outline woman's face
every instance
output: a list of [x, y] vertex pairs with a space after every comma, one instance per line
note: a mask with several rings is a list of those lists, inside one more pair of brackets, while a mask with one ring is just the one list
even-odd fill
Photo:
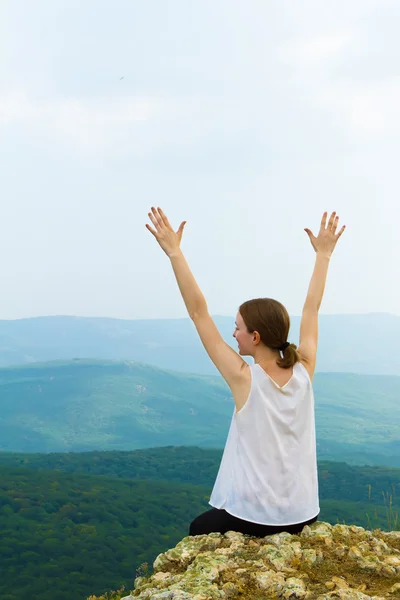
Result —
[[239, 311], [236, 316], [235, 329], [232, 336], [237, 340], [238, 346], [238, 353], [245, 356], [248, 355], [252, 355], [254, 350], [254, 333], [249, 333], [241, 315]]

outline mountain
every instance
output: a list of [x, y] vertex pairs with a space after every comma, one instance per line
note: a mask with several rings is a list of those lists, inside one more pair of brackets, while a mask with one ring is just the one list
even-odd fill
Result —
[[[1, 567], [0, 600], [20, 600], [28, 598], [44, 600], [84, 600], [90, 594], [103, 594], [108, 589], [132, 588], [135, 575], [144, 574], [157, 556], [177, 544], [188, 532], [188, 525], [194, 517], [209, 508], [208, 501], [221, 452], [209, 449], [168, 447], [144, 449], [133, 452], [101, 452], [37, 455], [0, 453], [0, 563]], [[343, 523], [392, 531], [399, 525], [400, 470], [383, 467], [358, 467], [332, 462], [319, 462], [320, 520], [340, 525], [328, 530], [340, 535], [346, 530]], [[351, 565], [339, 555], [325, 564], [316, 563], [317, 570], [329, 581], [329, 570]], [[400, 532], [393, 534], [378, 534], [389, 544], [400, 549]], [[344, 543], [355, 546], [360, 532], [357, 527], [352, 527]], [[323, 536], [316, 541], [319, 548], [328, 551], [332, 549]], [[373, 544], [374, 557], [380, 558], [385, 546]], [[389, 578], [387, 571], [384, 579], [387, 584]], [[104, 600], [115, 596], [102, 595]], [[365, 543], [360, 550], [366, 551]], [[352, 559], [358, 558], [354, 551]]]
[[[154, 446], [185, 445], [220, 448], [224, 445], [233, 409], [233, 402], [228, 388], [221, 377], [201, 376], [172, 372], [128, 361], [121, 362], [76, 360], [4, 368], [0, 370], [0, 449], [17, 452], [45, 452], [101, 450], [129, 450]], [[400, 467], [400, 377], [390, 376], [320, 373], [315, 378], [317, 439], [319, 458], [339, 460], [355, 464], [378, 464]]]
[[[55, 360], [69, 360], [75, 358], [88, 358], [114, 360], [132, 360], [171, 370], [204, 374], [217, 374], [216, 370], [203, 349], [192, 322], [188, 319], [123, 320], [119, 319], [56, 316], [0, 321], [0, 366]], [[400, 337], [400, 316], [375, 313], [362, 315], [321, 315], [319, 355], [317, 369], [321, 372], [350, 372], [370, 374], [389, 374], [400, 375], [400, 354], [397, 348], [397, 341]], [[225, 340], [236, 348], [232, 335], [235, 315], [231, 317], [216, 316], [215, 321]], [[299, 335], [299, 316], [293, 316], [290, 339], [297, 343]]]
[[221, 378], [174, 373], [127, 361], [123, 362], [77, 360], [65, 363], [57, 362], [0, 369], [0, 449], [42, 452], [74, 450], [79, 451], [99, 449], [130, 449], [160, 445], [181, 444], [219, 445], [219, 440], [223, 440], [228, 427], [227, 415], [233, 411], [232, 400], [228, 390]]

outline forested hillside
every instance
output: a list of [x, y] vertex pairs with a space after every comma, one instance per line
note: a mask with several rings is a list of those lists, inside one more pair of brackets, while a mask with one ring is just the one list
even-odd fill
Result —
[[[142, 563], [152, 563], [157, 554], [173, 546], [187, 534], [190, 521], [200, 512], [208, 508], [208, 498], [220, 458], [220, 452], [195, 448], [175, 448], [169, 447], [128, 452], [94, 452], [81, 454], [17, 455], [0, 454], [0, 563], [1, 567], [0, 596], [1, 600], [25, 600], [30, 597], [45, 600], [83, 600], [90, 594], [99, 595], [109, 589], [117, 589], [124, 585], [130, 590], [137, 571]], [[342, 522], [373, 528], [394, 529], [399, 526], [400, 470], [377, 467], [356, 467], [323, 461], [319, 466], [321, 509], [320, 519], [333, 523]]]
[[[55, 362], [0, 369], [0, 450], [19, 452], [46, 452], [102, 450], [123, 450], [170, 445], [194, 445], [211, 448], [223, 448], [233, 411], [233, 403], [229, 389], [221, 377], [193, 375], [169, 371], [129, 361], [77, 361]], [[318, 373], [314, 380], [318, 453], [320, 459], [339, 460], [354, 464], [380, 464], [400, 467], [400, 376], [357, 375], [348, 373]]]

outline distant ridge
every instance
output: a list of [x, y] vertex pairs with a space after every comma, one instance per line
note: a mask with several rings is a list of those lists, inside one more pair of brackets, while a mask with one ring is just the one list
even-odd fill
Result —
[[[132, 360], [176, 371], [205, 374], [217, 374], [216, 370], [203, 349], [193, 325], [189, 319], [162, 319], [126, 320], [98, 317], [47, 316], [23, 319], [0, 321], [0, 366], [6, 366], [53, 360], [70, 360], [74, 358], [86, 358], [118, 360]], [[397, 341], [400, 337], [400, 316], [383, 313], [354, 315], [320, 315], [320, 343], [317, 370], [321, 372], [346, 372], [400, 375], [400, 355]], [[214, 316], [216, 323], [227, 342], [236, 348], [232, 336], [234, 317]], [[290, 340], [298, 342], [300, 317], [293, 316]]]
[[[220, 376], [204, 376], [175, 372], [132, 361], [110, 361], [86, 359], [71, 360], [0, 368], [0, 450], [19, 452], [58, 452], [100, 450], [129, 450], [159, 446], [179, 446], [186, 445], [213, 448], [223, 448], [233, 410], [233, 402], [228, 388]], [[314, 381], [316, 405], [317, 447], [319, 459], [339, 460], [354, 464], [373, 464], [400, 467], [400, 376], [360, 375], [349, 373], [318, 373]]]

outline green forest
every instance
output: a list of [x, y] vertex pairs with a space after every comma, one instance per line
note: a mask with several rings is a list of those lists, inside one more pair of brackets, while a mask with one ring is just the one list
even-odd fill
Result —
[[[0, 487], [0, 533], [2, 541], [0, 548], [0, 596], [2, 600], [22, 600], [30, 597], [41, 600], [84, 600], [92, 594], [99, 595], [110, 589], [131, 589], [138, 569], [143, 570], [143, 563], [152, 564], [157, 554], [173, 546], [187, 534], [190, 521], [203, 510], [207, 510], [209, 494], [220, 460], [221, 451], [182, 447], [168, 447], [128, 452], [101, 452], [31, 455], [0, 453], [1, 482]], [[327, 461], [319, 463], [321, 509], [320, 520], [351, 523], [370, 528], [394, 529], [399, 526], [400, 470], [382, 467], [356, 467]]]
[[[140, 480], [166, 481], [172, 483], [186, 483], [211, 487], [215, 480], [222, 455], [222, 450], [187, 447], [168, 446], [159, 448], [141, 449], [129, 452], [119, 451], [103, 451], [38, 454], [0, 453], [0, 467], [23, 467], [34, 470], [47, 470], [78, 474], [95, 475]], [[355, 501], [365, 501], [369, 499], [378, 504], [382, 501], [382, 490], [400, 498], [400, 469], [389, 467], [364, 466], [360, 467], [332, 461], [318, 461], [320, 498]]]

